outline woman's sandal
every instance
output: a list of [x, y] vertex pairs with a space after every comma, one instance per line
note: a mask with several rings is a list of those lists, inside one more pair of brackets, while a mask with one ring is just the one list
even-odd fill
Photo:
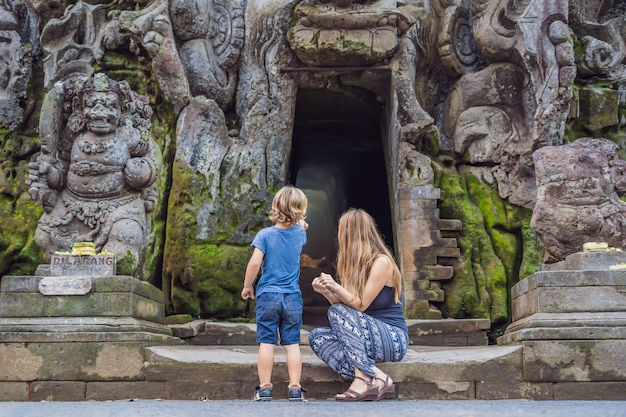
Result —
[[379, 394], [379, 389], [377, 386], [373, 386], [371, 380], [369, 381], [359, 376], [354, 376], [367, 384], [368, 388], [365, 392], [360, 393], [350, 389], [341, 394], [337, 394], [334, 398], [338, 401], [354, 402], [359, 401], [374, 401], [378, 400]]
[[384, 380], [378, 376], [373, 379], [379, 380], [384, 383], [382, 386], [374, 385], [378, 389], [377, 400], [391, 399], [395, 399], [395, 386], [393, 382], [389, 383], [389, 378], [388, 374]]

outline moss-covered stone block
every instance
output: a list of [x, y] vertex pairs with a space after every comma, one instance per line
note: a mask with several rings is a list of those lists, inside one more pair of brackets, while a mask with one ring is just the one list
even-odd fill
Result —
[[620, 100], [619, 91], [607, 88], [593, 87], [586, 87], [579, 90], [579, 98], [580, 115], [581, 121], [589, 131], [600, 133], [603, 129], [618, 125], [619, 120], [619, 106]]
[[[498, 257], [494, 249], [494, 244], [488, 232], [488, 226], [480, 206], [473, 201], [470, 194], [471, 190], [475, 191], [479, 187], [469, 175], [466, 179], [453, 165], [445, 166], [434, 162], [437, 173], [436, 178], [440, 179], [439, 185], [445, 196], [440, 205], [441, 217], [458, 219], [462, 221], [463, 227], [459, 233], [458, 242], [462, 255], [455, 263], [453, 280], [441, 283], [446, 295], [442, 312], [449, 318], [488, 318], [493, 322], [506, 320], [508, 316], [506, 289], [506, 271], [503, 263]], [[487, 193], [488, 198], [493, 202], [491, 193]]]

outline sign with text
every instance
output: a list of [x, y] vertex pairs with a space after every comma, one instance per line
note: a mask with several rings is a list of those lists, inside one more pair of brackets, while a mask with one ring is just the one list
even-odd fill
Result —
[[59, 276], [112, 276], [116, 275], [116, 261], [115, 256], [103, 256], [101, 255], [91, 256], [52, 255], [51, 259], [50, 268], [50, 276], [58, 277]]
[[89, 293], [92, 289], [92, 279], [87, 277], [44, 277], [39, 283], [38, 288], [39, 292], [44, 295], [84, 295]]

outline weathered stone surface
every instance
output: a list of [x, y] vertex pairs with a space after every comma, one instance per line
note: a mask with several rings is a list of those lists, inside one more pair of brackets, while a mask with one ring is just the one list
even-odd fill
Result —
[[443, 346], [485, 346], [488, 342], [486, 333], [490, 328], [490, 320], [486, 319], [478, 319], [474, 320], [407, 320], [410, 343], [414, 346], [420, 345]]
[[626, 283], [626, 271], [542, 271], [524, 279], [514, 286], [511, 292], [513, 300], [512, 302], [513, 322], [535, 313], [608, 312], [622, 311], [626, 310], [626, 297], [621, 290]]
[[[410, 349], [405, 359], [399, 363], [384, 363], [379, 366], [395, 380], [400, 399], [474, 399], [474, 381], [478, 379], [489, 382], [518, 386], [521, 376], [521, 351], [519, 347], [498, 348], [493, 346], [477, 348], [438, 348], [422, 347]], [[258, 382], [256, 375], [257, 348], [252, 346], [212, 347], [187, 346], [178, 348], [156, 347], [148, 348], [146, 352], [146, 380], [168, 381], [168, 399], [196, 399], [209, 395], [209, 399], [220, 399], [226, 392], [227, 398], [247, 399]], [[331, 398], [337, 393], [344, 391], [347, 385], [306, 347], [302, 347], [303, 368], [303, 384], [309, 391], [307, 397], [320, 399]], [[274, 381], [287, 381], [284, 349], [277, 347], [275, 353]], [[220, 380], [225, 388], [215, 392], [201, 391], [210, 380], [206, 375], [211, 375]], [[179, 381], [180, 388], [176, 388], [174, 381]], [[282, 398], [279, 389], [276, 397]], [[479, 373], [482, 378], [475, 378]]]
[[[201, 320], [181, 325], [175, 326], [171, 326], [173, 333], [187, 342], [193, 345], [256, 345], [256, 324], [236, 323], [214, 323]], [[305, 334], [303, 339], [305, 344], [307, 339]], [[301, 333], [307, 333], [304, 329]]]
[[128, 316], [163, 324], [164, 320], [164, 309], [162, 292], [150, 284], [129, 276], [117, 276], [113, 277], [92, 277], [93, 291], [84, 295], [63, 295], [47, 296], [39, 293], [39, 284], [43, 281], [44, 277], [3, 277], [0, 295], [0, 317], [75, 317], [106, 316], [111, 317]]
[[524, 340], [583, 340], [626, 339], [626, 312], [574, 312], [572, 313], [535, 313], [514, 322], [507, 327], [506, 334], [498, 339], [498, 343], [506, 345]]
[[554, 384], [554, 400], [596, 401], [609, 400], [614, 400], [623, 401], [626, 390], [626, 382], [562, 382]]
[[159, 381], [117, 381], [113, 382], [87, 382], [84, 396], [84, 400], [101, 401], [130, 400], [137, 399], [165, 399], [167, 395], [166, 387], [168, 383]]
[[[85, 340], [110, 340], [111, 334], [118, 333], [115, 337], [127, 340], [142, 340], [140, 335], [149, 334], [168, 336], [172, 335], [170, 328], [161, 324], [131, 317], [88, 317], [18, 317], [0, 318], [0, 332], [3, 336], [3, 341], [46, 341], [53, 342], [58, 341], [60, 337], [68, 337], [69, 334], [76, 333], [76, 340], [81, 337]], [[166, 337], [155, 339], [168, 344]], [[177, 340], [171, 337], [169, 339]]]
[[92, 65], [103, 56], [102, 40], [106, 14], [105, 8], [98, 4], [88, 4], [84, 2], [79, 2], [72, 7], [68, 8], [62, 17], [57, 17], [47, 20], [42, 30], [41, 39], [42, 44], [49, 57], [45, 60], [44, 71], [45, 75], [44, 84], [47, 89], [52, 89], [55, 82], [75, 76], [79, 74], [90, 76], [94, 73]]
[[142, 9], [118, 11], [107, 24], [105, 33], [104, 46], [108, 49], [112, 50], [130, 43], [131, 52], [135, 52], [136, 45], [142, 45], [151, 58], [152, 68], [167, 99], [178, 112], [188, 103], [190, 86], [177, 50], [176, 40], [173, 31], [173, 20], [168, 13], [168, 2], [162, 0], [153, 1]]
[[486, 381], [476, 381], [475, 386], [476, 392], [475, 399], [488, 401], [514, 399], [541, 400], [550, 400], [554, 399], [554, 385], [550, 383], [540, 383], [522, 382], [513, 380], [511, 381], [500, 381], [496, 382]]
[[579, 116], [585, 120], [587, 126], [594, 131], [600, 131], [618, 125], [619, 121], [619, 92], [610, 89], [582, 88], [579, 93], [581, 108], [586, 110]]
[[[384, 363], [384, 369], [395, 379], [401, 378], [406, 383], [429, 381], [434, 376], [437, 381], [460, 382], [474, 380], [468, 376], [480, 374], [483, 381], [490, 381], [513, 380], [522, 381], [521, 372], [522, 349], [517, 346], [510, 346], [505, 349], [497, 350], [492, 347], [460, 347], [438, 348], [413, 346], [403, 361], [399, 363]], [[452, 357], [448, 354], [452, 349], [456, 354]]]
[[416, 400], [472, 400], [476, 399], [475, 393], [476, 391], [476, 381], [462, 381], [458, 382], [442, 381], [435, 381], [433, 382], [423, 382], [397, 383], [397, 395], [398, 399], [403, 400], [411, 399]]
[[619, 195], [623, 193], [621, 184], [626, 162], [618, 158], [618, 145], [607, 139], [580, 138], [570, 144], [561, 146], [547, 146], [537, 150], [533, 154], [537, 179], [537, 203], [534, 208], [530, 224], [547, 251], [545, 262], [550, 263], [564, 260], [567, 256], [581, 251], [586, 242], [606, 242], [611, 247], [621, 249], [626, 247], [624, 236], [626, 232], [626, 204], [620, 200]]
[[58, 343], [6, 343], [0, 344], [0, 359], [4, 363], [0, 370], [0, 381], [30, 381], [41, 380], [64, 381], [111, 381], [143, 379], [143, 352], [147, 343], [141, 342], [123, 342], [109, 343], [96, 341], [89, 343], [66, 342], [59, 339]]
[[155, 322], [162, 323], [164, 315], [164, 307], [162, 303], [144, 298], [136, 294], [122, 292], [100, 293], [95, 292], [84, 295], [73, 295], [47, 296], [36, 293], [16, 293], [12, 295], [4, 293], [0, 294], [0, 317], [41, 317], [52, 316], [56, 317], [127, 316]]
[[29, 381], [36, 380], [39, 374], [39, 370], [43, 365], [43, 358], [35, 353], [28, 347], [23, 344], [2, 343], [0, 346], [0, 366], [0, 381]]
[[600, 251], [598, 252], [579, 252], [566, 256], [565, 261], [565, 269], [570, 270], [611, 270], [624, 268], [626, 270], [626, 252], [622, 251]]
[[407, 31], [414, 22], [412, 15], [405, 16], [394, 1], [383, 0], [372, 4], [366, 4], [364, 9], [355, 9], [348, 7], [325, 8], [308, 2], [302, 2], [295, 7], [293, 21], [287, 34], [290, 45], [301, 61], [311, 66], [335, 66], [368, 65], [379, 63], [390, 57], [396, 49], [398, 42], [398, 36]]
[[36, 381], [30, 384], [30, 401], [85, 401], [85, 392], [87, 383], [82, 381]]
[[0, 128], [8, 130], [15, 130], [23, 120], [24, 111], [23, 103], [27, 97], [28, 86], [33, 72], [32, 64], [37, 55], [39, 47], [38, 33], [39, 17], [35, 12], [31, 3], [23, 1], [13, 1], [2, 3], [2, 20], [0, 24], [0, 30], [3, 40], [0, 46], [0, 52], [5, 58], [3, 62], [3, 81], [0, 87]]
[[[488, 342], [486, 332], [491, 328], [489, 319], [447, 320], [406, 320], [409, 331], [410, 344], [414, 346], [486, 346]], [[238, 346], [256, 346], [256, 324], [213, 322], [202, 320], [196, 320], [189, 323], [168, 326], [172, 329], [173, 335], [192, 345], [202, 345], [213, 346], [217, 345]], [[301, 331], [301, 345], [308, 345], [308, 330], [314, 326], [306, 325]]]
[[0, 401], [29, 401], [29, 384], [26, 382], [4, 382], [0, 381]]
[[619, 365], [626, 363], [626, 339], [618, 340], [561, 340], [527, 341], [523, 342], [523, 380], [536, 382], [541, 381], [559, 382], [564, 381], [576, 382], [593, 381], [626, 381], [626, 369]]

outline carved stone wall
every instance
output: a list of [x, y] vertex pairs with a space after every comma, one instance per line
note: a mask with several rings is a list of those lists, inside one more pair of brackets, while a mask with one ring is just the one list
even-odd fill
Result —
[[[3, 130], [0, 209], [5, 219], [0, 227], [0, 269], [3, 274], [25, 274], [44, 259], [33, 239], [41, 209], [27, 196], [28, 162], [36, 159], [47, 138], [39, 129], [43, 97], [60, 81], [100, 72], [117, 81], [127, 81], [131, 89], [147, 97], [153, 112], [150, 131], [162, 156], [163, 168], [153, 182], [159, 193], [150, 216], [143, 275], [165, 291], [167, 313], [186, 313], [207, 318], [245, 317], [252, 309], [238, 297], [252, 237], [267, 221], [267, 210], [273, 194], [282, 184], [298, 181], [292, 151], [298, 91], [318, 91], [319, 101], [307, 103], [309, 114], [321, 107], [336, 118], [323, 121], [328, 128], [347, 110], [329, 97], [348, 96], [380, 106], [382, 115], [373, 128], [380, 137], [389, 194], [375, 197], [389, 208], [392, 228], [394, 250], [404, 275], [413, 317], [489, 318], [495, 325], [508, 321], [509, 287], [540, 268], [545, 254], [559, 248], [543, 247], [529, 224], [537, 199], [534, 152], [546, 146], [560, 146], [583, 136], [608, 138], [621, 149], [626, 140], [625, 6], [617, 0], [438, 0], [384, 1], [362, 0], [124, 0], [111, 5], [106, 1], [61, 1], [7, 0], [0, 2], [0, 25], [8, 52], [2, 62], [4, 99], [0, 100]], [[370, 124], [365, 115], [351, 115], [353, 123]]]

